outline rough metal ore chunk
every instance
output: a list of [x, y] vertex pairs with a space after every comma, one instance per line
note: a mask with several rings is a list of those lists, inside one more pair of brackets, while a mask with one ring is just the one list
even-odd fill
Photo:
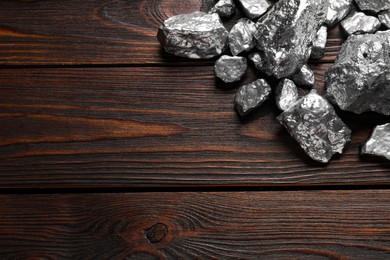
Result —
[[268, 99], [272, 91], [270, 86], [265, 79], [259, 79], [249, 84], [240, 87], [235, 97], [235, 106], [238, 113], [242, 116], [244, 116], [260, 106], [264, 102]]
[[164, 48], [166, 52], [171, 53], [177, 56], [185, 57], [195, 59], [203, 59], [212, 58], [220, 55], [227, 47], [228, 33], [221, 21], [220, 17], [216, 14], [208, 14], [201, 12], [193, 12], [193, 13], [174, 16], [166, 20], [163, 25], [159, 29], [158, 34], [158, 38], [161, 44]]
[[265, 70], [265, 68], [263, 68], [264, 63], [263, 62], [261, 57], [259, 53], [252, 53], [248, 55], [248, 59], [253, 63], [256, 69], [262, 72], [266, 71]]
[[322, 59], [325, 55], [325, 49], [327, 41], [327, 27], [325, 26], [321, 26], [321, 27], [317, 33], [315, 40], [314, 38], [312, 49], [310, 58], [315, 60]]
[[387, 27], [388, 28], [390, 28], [390, 10], [386, 10], [388, 11], [381, 12], [378, 16], [379, 19], [381, 23]]
[[348, 35], [357, 34], [369, 33], [373, 33], [377, 31], [381, 25], [381, 23], [376, 17], [372, 16], [365, 15], [364, 13], [360, 12], [354, 12], [341, 22], [341, 26]]
[[235, 13], [236, 7], [233, 1], [234, 0], [219, 0], [215, 5], [209, 12], [210, 13], [216, 13], [222, 18], [228, 18], [232, 16]]
[[388, 0], [355, 0], [355, 1], [358, 6], [360, 10], [364, 11], [368, 11], [376, 13], [379, 13], [380, 11], [389, 10], [390, 8], [390, 1]]
[[267, 14], [260, 18], [256, 25], [258, 28], [254, 35], [261, 59], [264, 63], [263, 68], [268, 75], [272, 75], [278, 78], [289, 77], [306, 64], [310, 56], [312, 43], [316, 36], [318, 30], [325, 20], [328, 7], [328, 0], [279, 0], [270, 10]]
[[233, 55], [237, 55], [243, 52], [244, 51], [249, 51], [253, 49], [255, 45], [253, 34], [254, 34], [256, 30], [255, 23], [254, 23], [250, 20], [246, 18], [242, 18], [234, 25], [229, 34], [229, 45], [231, 52]]
[[223, 56], [219, 58], [216, 62], [214, 67], [216, 76], [226, 83], [230, 83], [238, 81], [243, 77], [246, 71], [247, 67], [247, 61], [245, 57], [237, 57], [239, 56], [231, 57], [232, 56], [223, 55]]
[[277, 119], [287, 130], [292, 137], [294, 137], [307, 154], [313, 159], [322, 163], [327, 163], [335, 153], [342, 153], [345, 147], [351, 141], [351, 131], [337, 115], [331, 104], [324, 98], [317, 94], [315, 90], [312, 90], [312, 92], [298, 101], [291, 107], [280, 115]]
[[288, 79], [283, 79], [278, 85], [276, 89], [275, 94], [276, 103], [279, 109], [283, 111], [287, 110], [289, 108], [297, 101], [299, 97], [297, 88], [293, 81], [292, 81]]
[[354, 35], [349, 37], [343, 45], [336, 61], [328, 70], [325, 74], [327, 93], [329, 100], [338, 105], [341, 109], [359, 114], [366, 111], [373, 111], [384, 114], [390, 114], [389, 107], [390, 100], [389, 98], [390, 92], [387, 72], [390, 72], [390, 30], [383, 32], [377, 32], [376, 34]]
[[369, 139], [362, 148], [362, 149], [361, 153], [367, 155], [371, 155], [385, 158], [390, 161], [390, 123], [387, 124], [378, 126], [374, 129], [374, 130], [370, 138]]
[[295, 83], [297, 86], [302, 87], [313, 87], [315, 82], [315, 75], [313, 71], [306, 65], [304, 65], [298, 72], [291, 77], [291, 78]]
[[267, 12], [267, 10], [274, 4], [270, 1], [266, 0], [238, 0], [246, 16], [251, 19], [255, 19], [260, 17], [262, 15]]
[[327, 16], [325, 22], [327, 26], [332, 27], [336, 25], [338, 23], [343, 19], [344, 19], [351, 9], [352, 4], [352, 0], [329, 0], [329, 8], [327, 14]]

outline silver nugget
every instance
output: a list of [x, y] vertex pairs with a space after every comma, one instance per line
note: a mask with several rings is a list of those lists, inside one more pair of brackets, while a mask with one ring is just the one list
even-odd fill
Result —
[[365, 155], [371, 155], [381, 157], [390, 160], [390, 123], [382, 125], [375, 127], [375, 128], [370, 138], [369, 139], [362, 148], [362, 149], [361, 153]]
[[304, 65], [298, 72], [291, 77], [291, 78], [295, 83], [297, 86], [302, 87], [313, 87], [315, 83], [315, 75], [313, 71], [306, 65]]
[[379, 13], [380, 11], [389, 10], [390, 8], [390, 1], [388, 0], [355, 0], [355, 1], [360, 9], [363, 11], [368, 11], [376, 13]]
[[311, 45], [316, 36], [318, 30], [325, 20], [328, 7], [328, 0], [279, 0], [270, 10], [267, 14], [260, 18], [256, 25], [258, 28], [254, 35], [256, 42], [256, 46], [263, 62], [262, 68], [264, 72], [277, 78], [289, 77], [298, 71], [308, 61], [311, 51]]
[[236, 7], [233, 1], [234, 0], [219, 0], [215, 5], [209, 12], [210, 13], [216, 13], [222, 18], [228, 18], [232, 16], [235, 13]]
[[253, 36], [256, 30], [255, 23], [254, 23], [250, 20], [246, 18], [242, 18], [233, 26], [229, 34], [229, 44], [230, 50], [233, 55], [237, 55], [245, 51], [249, 51], [253, 49], [255, 45], [255, 42]]
[[341, 26], [348, 35], [357, 34], [371, 33], [375, 33], [379, 28], [381, 25], [381, 23], [376, 17], [367, 15], [361, 12], [354, 12], [353, 14], [346, 16], [348, 17], [341, 22]]
[[216, 76], [226, 83], [230, 83], [235, 82], [241, 80], [245, 73], [247, 68], [247, 61], [245, 57], [239, 57], [237, 56], [233, 57], [225, 55], [222, 55], [216, 62], [214, 67]]
[[166, 20], [163, 25], [159, 29], [158, 34], [158, 38], [165, 51], [174, 55], [194, 59], [206, 59], [215, 57], [220, 55], [227, 49], [228, 33], [221, 21], [220, 17], [216, 14], [207, 14], [203, 12], [193, 12], [193, 13], [174, 16]]
[[240, 87], [235, 97], [235, 106], [238, 113], [242, 116], [246, 115], [260, 106], [269, 98], [272, 90], [270, 86], [266, 80], [262, 79], [259, 79], [249, 84]]
[[303, 149], [312, 159], [322, 163], [328, 163], [332, 156], [337, 153], [341, 154], [346, 146], [351, 141], [351, 131], [337, 115], [331, 104], [324, 98], [317, 94], [315, 90], [311, 90], [313, 91], [298, 101], [291, 107], [280, 115], [277, 119], [287, 130], [292, 137], [294, 137]]
[[329, 8], [327, 14], [326, 20], [325, 22], [327, 26], [332, 27], [339, 23], [342, 19], [344, 19], [351, 9], [352, 5], [352, 0], [329, 0]]
[[387, 115], [390, 115], [390, 98], [390, 90], [388, 83], [388, 76], [386, 75], [390, 70], [390, 30], [383, 32], [377, 32], [376, 34], [354, 35], [349, 37], [343, 45], [336, 61], [328, 70], [325, 74], [327, 93], [328, 98], [334, 103], [338, 105], [341, 109], [359, 114], [369, 110]]
[[382, 12], [378, 15], [378, 17], [381, 23], [388, 28], [390, 28], [390, 8], [389, 10]]
[[267, 12], [267, 10], [274, 4], [270, 1], [266, 0], [238, 0], [246, 16], [251, 19], [255, 19], [260, 17], [262, 15]]
[[321, 26], [321, 27], [317, 33], [316, 37], [313, 42], [311, 54], [310, 58], [316, 60], [322, 59], [325, 55], [325, 49], [327, 41], [327, 27], [325, 26]]
[[278, 85], [275, 92], [275, 97], [276, 103], [279, 109], [283, 111], [287, 110], [289, 108], [299, 99], [298, 90], [294, 82], [288, 79], [283, 79]]

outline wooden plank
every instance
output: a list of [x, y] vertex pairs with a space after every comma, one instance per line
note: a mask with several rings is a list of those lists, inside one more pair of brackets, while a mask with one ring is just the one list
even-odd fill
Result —
[[[188, 0], [184, 1], [166, 0], [157, 1], [149, 0], [128, 0], [124, 1], [90, 0], [81, 1], [75, 0], [60, 1], [56, 0], [36, 1], [10, 0], [1, 0], [0, 5], [0, 65], [71, 65], [94, 64], [125, 64], [129, 65], [150, 64], [157, 65], [168, 64], [173, 62], [192, 65], [203, 64], [212, 64], [213, 61], [200, 62], [174, 58], [162, 52], [156, 37], [157, 29], [164, 20], [173, 15], [200, 10], [208, 10], [212, 4], [214, 0]], [[333, 61], [344, 38], [337, 27], [330, 33], [326, 56], [322, 61], [326, 62]], [[238, 15], [231, 21], [226, 23], [227, 28], [231, 27], [234, 21], [238, 19]]]
[[[35, 187], [118, 187], [184, 185], [348, 185], [390, 184], [389, 168], [390, 163], [359, 158], [359, 147], [367, 138], [374, 125], [386, 122], [389, 118], [370, 114], [360, 116], [339, 112], [343, 119], [353, 129], [353, 140], [345, 154], [325, 166], [312, 162], [296, 143], [274, 119], [280, 113], [271, 99], [262, 108], [247, 118], [240, 120], [233, 108], [233, 99], [236, 89], [222, 89], [215, 80], [212, 67], [155, 68], [98, 68], [4, 69], [0, 70], [0, 188]], [[322, 75], [329, 65], [324, 64], [311, 67], [316, 71], [318, 91], [323, 92], [324, 82]], [[254, 80], [257, 76], [249, 70], [246, 82]]]
[[187, 193], [89, 194], [49, 195], [0, 195], [0, 259], [6, 259], [206, 259], [365, 259], [390, 259], [390, 190], [363, 191], [241, 192]]

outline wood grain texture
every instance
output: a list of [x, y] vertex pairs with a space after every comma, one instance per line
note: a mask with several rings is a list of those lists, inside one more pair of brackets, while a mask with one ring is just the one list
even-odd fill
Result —
[[[0, 188], [30, 187], [116, 187], [190, 185], [335, 185], [346, 184], [373, 185], [390, 183], [390, 163], [381, 161], [375, 161], [359, 157], [359, 147], [368, 137], [374, 125], [386, 122], [389, 118], [370, 114], [360, 116], [338, 111], [343, 119], [353, 130], [353, 141], [343, 156], [335, 158], [328, 166], [315, 163], [305, 155], [299, 146], [274, 119], [279, 113], [273, 100], [266, 102], [262, 108], [247, 118], [241, 120], [233, 109], [233, 99], [236, 89], [222, 89], [214, 77], [212, 67], [106, 68], [0, 69]], [[323, 93], [324, 81], [322, 75], [329, 65], [319, 64], [311, 66], [316, 72], [318, 90]], [[254, 80], [258, 75], [249, 69], [245, 83]]]
[[[174, 58], [162, 52], [156, 37], [157, 29], [165, 19], [174, 15], [200, 10], [209, 10], [214, 0], [188, 0], [184, 1], [166, 0], [90, 0], [80, 1], [76, 0], [60, 1], [56, 0], [34, 1], [12, 0], [1, 0], [0, 5], [0, 65], [71, 65], [94, 64], [111, 64], [134, 65], [152, 64], [157, 65], [174, 63], [183, 65], [212, 64], [214, 61], [195, 61]], [[337, 28], [330, 32], [326, 55], [322, 62], [333, 61], [343, 41], [341, 31]], [[225, 23], [229, 29], [240, 15]]]
[[180, 193], [91, 194], [49, 195], [0, 195], [0, 259], [7, 259], [207, 259], [390, 259], [390, 190], [365, 191], [262, 192]]

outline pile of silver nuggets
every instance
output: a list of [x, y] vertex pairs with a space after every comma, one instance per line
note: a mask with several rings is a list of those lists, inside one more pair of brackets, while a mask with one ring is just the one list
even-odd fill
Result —
[[[277, 106], [283, 112], [276, 118], [296, 140], [309, 157], [321, 163], [328, 163], [334, 154], [343, 152], [351, 139], [351, 130], [337, 115], [333, 105], [337, 105], [340, 109], [358, 114], [370, 111], [390, 116], [390, 29], [390, 0], [281, 0], [277, 1], [261, 0], [219, 0], [208, 13], [198, 11], [188, 14], [177, 15], [166, 20], [158, 31], [158, 39], [166, 52], [182, 57], [193, 59], [210, 59], [219, 57], [215, 64], [215, 76], [227, 84], [241, 81], [245, 74], [248, 58], [261, 74], [278, 79], [279, 83], [273, 91], [266, 79], [262, 78], [240, 87], [235, 97], [235, 107], [240, 116], [245, 116], [262, 105], [274, 93]], [[306, 65], [310, 59], [314, 60], [323, 59], [327, 40], [327, 31], [339, 23], [348, 37], [342, 47], [336, 61], [325, 74], [326, 86], [325, 98], [313, 90], [305, 96], [299, 98], [299, 87], [312, 88], [315, 83], [314, 72]], [[386, 158], [390, 160], [390, 124], [375, 127], [372, 135], [362, 148], [362, 153]], [[236, 8], [240, 8], [245, 17], [239, 19], [228, 33], [222, 21], [230, 18], [236, 12]]]

